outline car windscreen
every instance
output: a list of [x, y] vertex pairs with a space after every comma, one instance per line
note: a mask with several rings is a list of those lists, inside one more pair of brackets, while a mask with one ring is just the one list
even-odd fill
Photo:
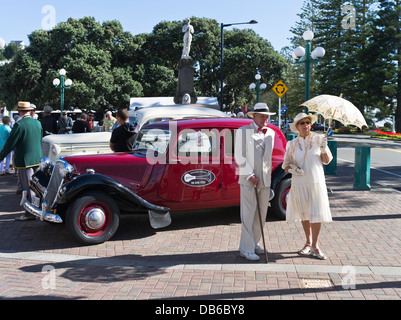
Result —
[[165, 153], [169, 144], [171, 135], [171, 131], [167, 130], [159, 129], [142, 129], [138, 134], [138, 136], [134, 145], [133, 150], [151, 150], [156, 151], [160, 153]]

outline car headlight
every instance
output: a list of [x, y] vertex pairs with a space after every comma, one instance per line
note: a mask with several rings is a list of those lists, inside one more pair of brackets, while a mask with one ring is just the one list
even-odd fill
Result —
[[62, 178], [65, 179], [69, 180], [73, 174], [74, 168], [73, 166], [67, 163], [64, 163], [64, 165], [60, 167], [59, 171]]
[[52, 155], [55, 157], [57, 157], [61, 152], [61, 147], [56, 144], [54, 144], [53, 146], [52, 144], [51, 151]]
[[39, 170], [45, 173], [49, 174], [51, 173], [53, 168], [53, 164], [49, 158], [44, 157], [40, 160], [39, 165]]

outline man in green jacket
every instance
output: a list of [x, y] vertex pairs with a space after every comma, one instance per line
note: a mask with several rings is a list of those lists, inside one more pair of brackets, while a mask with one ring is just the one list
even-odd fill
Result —
[[[14, 148], [14, 165], [18, 172], [19, 177], [23, 190], [27, 191], [28, 200], [32, 202], [35, 197], [33, 192], [29, 188], [29, 183], [32, 176], [38, 167], [42, 154], [41, 148], [42, 134], [42, 129], [41, 124], [30, 116], [30, 112], [32, 108], [29, 102], [18, 102], [18, 113], [22, 119], [15, 123], [11, 132], [10, 136], [0, 153], [0, 161], [4, 159]], [[27, 212], [25, 212], [18, 218], [15, 219], [20, 221], [35, 220], [34, 216]]]

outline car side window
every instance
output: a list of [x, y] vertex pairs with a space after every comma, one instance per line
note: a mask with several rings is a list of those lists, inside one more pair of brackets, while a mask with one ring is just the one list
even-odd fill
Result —
[[219, 143], [218, 138], [218, 132], [214, 131], [206, 130], [200, 130], [196, 131], [191, 129], [185, 130], [180, 133], [177, 142], [177, 147], [175, 151], [176, 155], [182, 157], [216, 157], [218, 154], [218, 147]]
[[157, 129], [148, 129], [140, 131], [134, 146], [132, 150], [138, 149], [142, 149], [158, 151], [160, 153], [165, 153], [168, 147], [169, 141], [170, 143], [171, 132], [167, 130]]

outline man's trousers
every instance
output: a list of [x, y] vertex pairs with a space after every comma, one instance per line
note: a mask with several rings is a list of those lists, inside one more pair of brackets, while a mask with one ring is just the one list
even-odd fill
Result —
[[249, 186], [241, 185], [241, 199], [240, 210], [241, 214], [242, 230], [239, 250], [244, 253], [246, 252], [255, 253], [255, 248], [261, 239], [262, 232], [258, 214], [257, 201], [256, 202], [255, 188], [258, 192], [259, 203], [263, 226], [264, 228], [269, 202], [270, 192], [270, 188], [256, 188]]

